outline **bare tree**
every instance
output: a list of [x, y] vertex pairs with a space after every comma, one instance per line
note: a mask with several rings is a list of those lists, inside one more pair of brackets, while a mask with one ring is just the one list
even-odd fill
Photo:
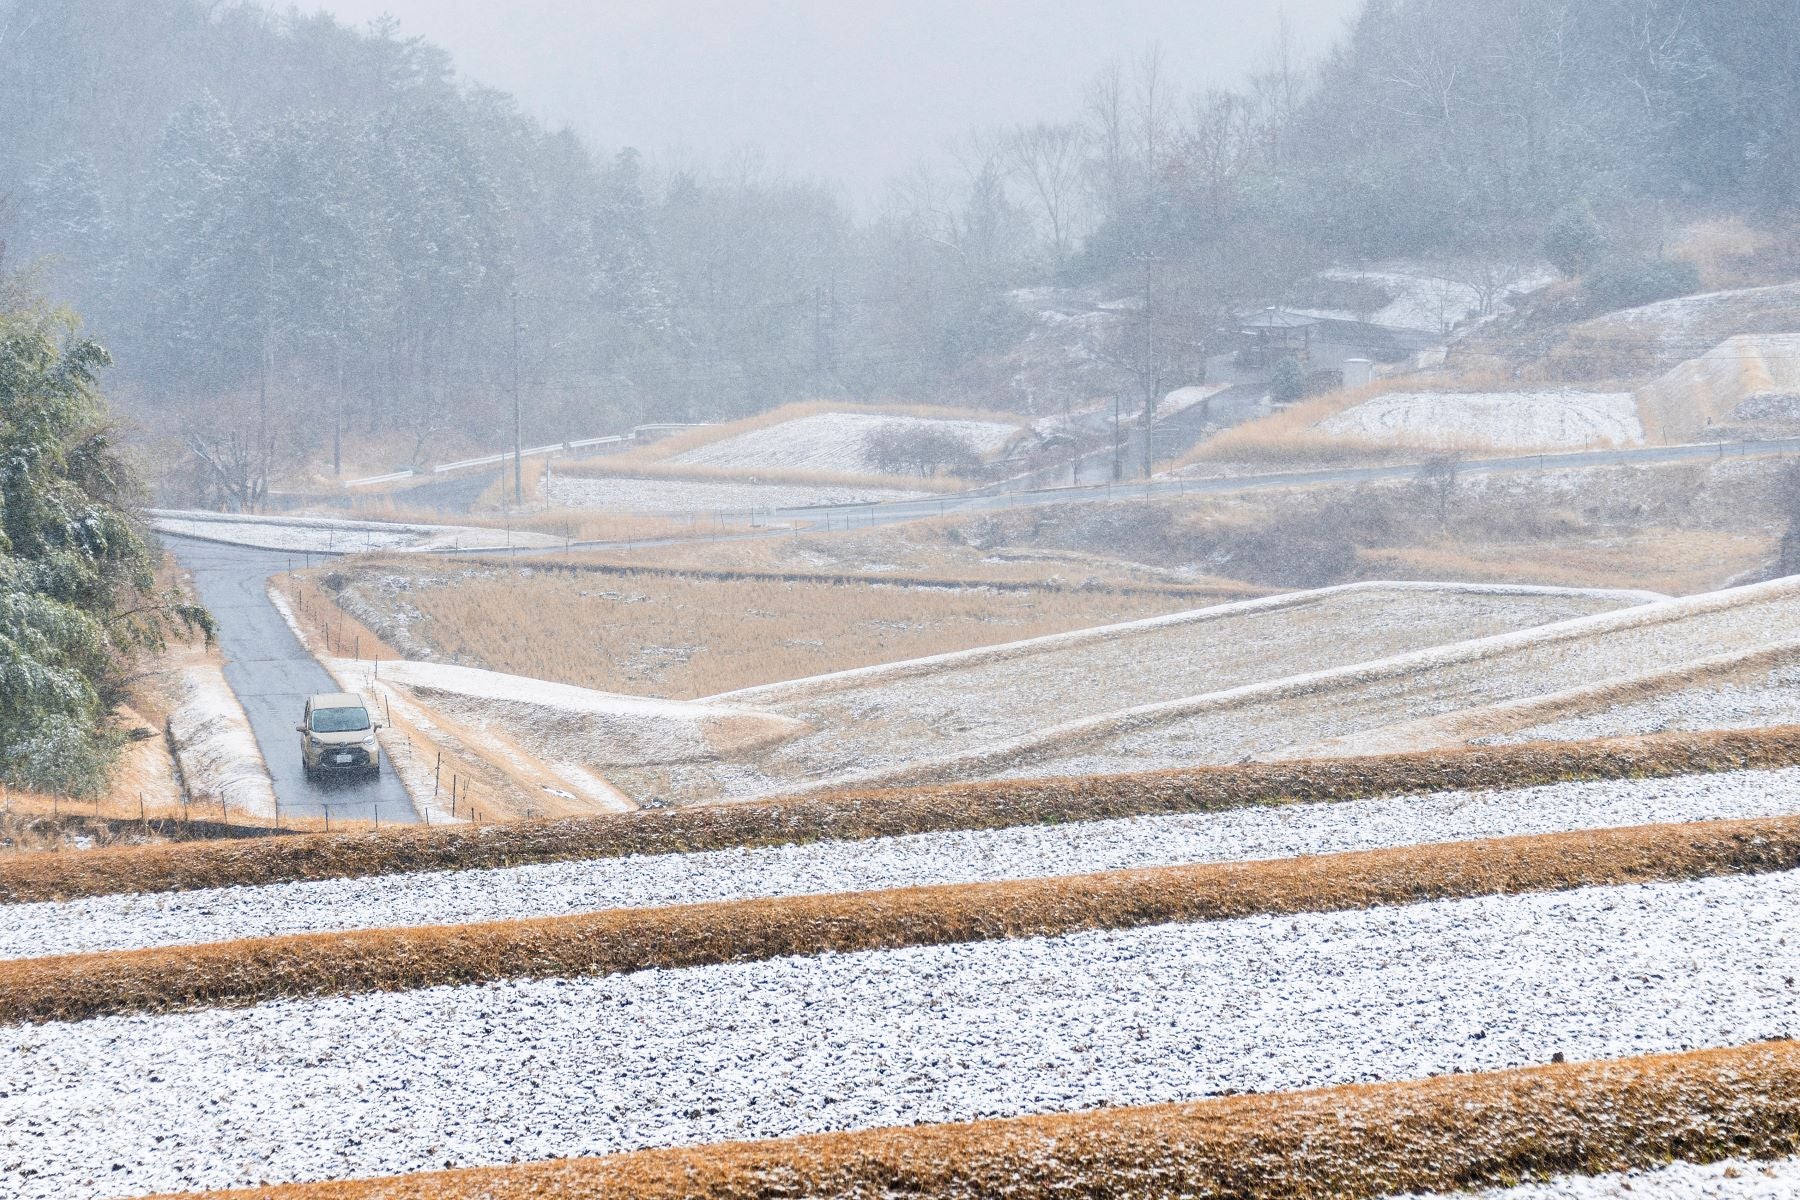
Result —
[[1041, 209], [1048, 227], [1054, 264], [1060, 268], [1068, 255], [1078, 213], [1086, 143], [1082, 129], [1077, 124], [1040, 124], [1015, 126], [1005, 137], [1007, 156], [1014, 175], [1024, 183]]
[[1131, 187], [1127, 125], [1128, 121], [1124, 73], [1116, 61], [1098, 72], [1088, 87], [1085, 100], [1087, 139], [1092, 150], [1089, 185], [1105, 217], [1114, 217], [1122, 210]]

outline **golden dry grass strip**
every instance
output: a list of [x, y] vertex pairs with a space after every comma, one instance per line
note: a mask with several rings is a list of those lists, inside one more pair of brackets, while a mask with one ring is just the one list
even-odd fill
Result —
[[1073, 933], [1271, 914], [1335, 911], [1436, 900], [1782, 871], [1800, 867], [1800, 816], [1537, 835], [1273, 860], [1142, 869], [1040, 879], [710, 903], [462, 925], [317, 933], [163, 948], [0, 962], [0, 1023], [78, 1020], [106, 1014], [253, 1003], [285, 997], [401, 990], [519, 978], [567, 977]]
[[1643, 778], [1800, 765], [1800, 725], [1753, 729], [1455, 749], [1287, 762], [1240, 764], [1125, 775], [983, 782], [908, 789], [849, 791], [783, 799], [488, 826], [394, 829], [261, 839], [254, 843], [185, 844], [0, 857], [0, 904], [435, 870], [463, 870], [557, 861], [1047, 824], [1461, 789], [1513, 788], [1580, 780]]
[[604, 1197], [638, 1200], [764, 1200], [775, 1197], [1005, 1197], [1009, 1200], [1099, 1200], [1216, 1197], [1249, 1200], [1334, 1197], [1365, 1198], [1515, 1184], [1526, 1179], [1650, 1168], [1675, 1160], [1709, 1162], [1728, 1157], [1777, 1158], [1800, 1152], [1800, 1045], [1785, 1041], [1744, 1047], [1160, 1105], [645, 1151], [602, 1157], [225, 1192], [237, 1200], [559, 1200]]

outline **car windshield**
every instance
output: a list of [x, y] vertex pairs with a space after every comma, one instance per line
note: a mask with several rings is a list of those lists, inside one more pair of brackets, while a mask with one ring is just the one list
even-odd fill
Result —
[[315, 708], [312, 719], [312, 729], [316, 732], [332, 733], [358, 731], [369, 728], [369, 716], [364, 707]]

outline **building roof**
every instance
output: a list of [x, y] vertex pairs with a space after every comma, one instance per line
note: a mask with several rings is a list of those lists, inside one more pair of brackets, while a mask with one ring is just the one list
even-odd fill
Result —
[[1240, 319], [1240, 327], [1245, 330], [1280, 330], [1309, 328], [1321, 323], [1319, 319], [1289, 312], [1274, 307], [1270, 307], [1259, 312]]

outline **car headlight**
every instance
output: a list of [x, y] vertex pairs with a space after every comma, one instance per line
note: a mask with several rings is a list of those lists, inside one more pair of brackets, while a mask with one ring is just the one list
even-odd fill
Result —
[[322, 747], [325, 743], [321, 739], [316, 736], [309, 736], [309, 741], [310, 745], [316, 748]]
[[373, 747], [376, 743], [375, 737], [371, 734], [362, 739], [362, 745], [366, 747]]

